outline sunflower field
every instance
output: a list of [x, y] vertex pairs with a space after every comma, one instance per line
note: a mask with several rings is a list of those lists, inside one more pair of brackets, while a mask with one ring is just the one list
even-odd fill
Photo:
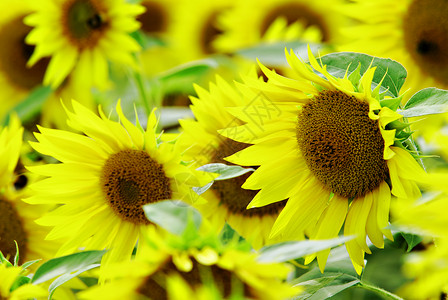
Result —
[[448, 1], [439, 0], [213, 0], [0, 0], [0, 299], [109, 300], [178, 300], [391, 299], [448, 299], [448, 74]]

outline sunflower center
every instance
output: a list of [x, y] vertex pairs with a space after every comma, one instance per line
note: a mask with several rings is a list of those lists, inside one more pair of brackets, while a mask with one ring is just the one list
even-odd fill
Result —
[[22, 23], [25, 16], [20, 16], [1, 26], [0, 31], [0, 60], [0, 72], [9, 79], [9, 83], [24, 89], [30, 90], [42, 82], [49, 60], [50, 59], [42, 59], [31, 68], [27, 68], [26, 65], [34, 50], [34, 46], [27, 45], [24, 40], [27, 34], [31, 31], [32, 28]]
[[210, 54], [215, 52], [215, 48], [213, 46], [213, 41], [223, 32], [217, 25], [217, 16], [221, 12], [217, 11], [213, 13], [212, 13], [204, 24], [202, 28], [202, 31], [200, 35], [200, 43], [203, 50], [205, 54]]
[[170, 179], [166, 177], [163, 167], [149, 156], [145, 151], [128, 149], [119, 152], [110, 156], [106, 161], [103, 167], [101, 178], [102, 189], [110, 207], [112, 208], [116, 215], [124, 220], [137, 224], [148, 224], [150, 223], [146, 218], [142, 206], [146, 204], [167, 200], [172, 198], [172, 193]]
[[[215, 181], [211, 188], [223, 204], [234, 214], [241, 214], [247, 216], [255, 216], [274, 215], [278, 214], [285, 205], [287, 201], [276, 202], [263, 207], [247, 209], [246, 207], [259, 191], [247, 190], [241, 188], [242, 185], [250, 175], [250, 173], [246, 173], [246, 174], [233, 178], [225, 180]], [[213, 155], [211, 162], [216, 163], [221, 163], [229, 165], [235, 165], [222, 159], [244, 149], [251, 145], [250, 144], [242, 143], [229, 139], [224, 139], [221, 143]]]
[[164, 8], [159, 3], [151, 1], [144, 1], [140, 4], [145, 7], [146, 11], [142, 14], [137, 17], [137, 20], [141, 23], [141, 27], [142, 31], [148, 34], [155, 34], [164, 32], [167, 28], [168, 24], [168, 20], [167, 13]]
[[377, 188], [388, 176], [387, 162], [383, 159], [384, 140], [379, 129], [378, 121], [370, 119], [368, 115], [370, 105], [340, 91], [326, 91], [321, 92], [304, 105], [298, 115], [297, 134], [298, 145], [309, 168], [319, 181], [336, 194], [348, 198], [360, 197]]
[[65, 32], [69, 36], [71, 41], [77, 46], [81, 48], [88, 47], [94, 47], [103, 34], [108, 25], [103, 8], [99, 6], [98, 1], [90, 0], [70, 0], [65, 3], [65, 7], [63, 16], [64, 28]]
[[177, 268], [172, 262], [168, 262], [160, 269], [152, 275], [147, 277], [137, 289], [137, 293], [145, 296], [151, 299], [167, 299], [166, 284], [166, 278], [171, 274], [179, 274], [190, 286], [194, 288], [207, 283], [203, 281], [204, 278], [211, 279], [208, 277], [211, 272], [213, 282], [218, 289], [221, 295], [222, 295], [227, 299], [230, 295], [232, 291], [232, 285], [238, 281], [243, 287], [245, 296], [251, 299], [253, 295], [251, 294], [250, 287], [234, 276], [229, 270], [223, 269], [215, 265], [209, 266], [200, 265], [193, 258], [193, 267], [191, 271], [187, 272], [183, 272], [177, 269]]
[[448, 6], [445, 0], [414, 0], [410, 5], [404, 19], [403, 26], [405, 44], [414, 61], [421, 69], [444, 85], [448, 85], [448, 22], [445, 21], [448, 14]]
[[16, 251], [16, 247], [14, 241], [14, 239], [17, 243], [19, 248], [20, 254], [20, 263], [23, 263], [23, 258], [26, 254], [27, 250], [27, 235], [23, 227], [22, 221], [18, 215], [16, 210], [10, 202], [5, 199], [0, 197], [0, 251], [7, 257], [14, 258]]
[[287, 19], [287, 24], [290, 25], [295, 22], [299, 21], [303, 22], [305, 27], [316, 26], [322, 33], [322, 41], [328, 41], [329, 37], [329, 31], [328, 27], [325, 22], [322, 18], [320, 14], [316, 13], [307, 6], [299, 3], [285, 3], [274, 8], [267, 14], [262, 22], [261, 27], [261, 31], [262, 35], [264, 35], [273, 22], [279, 17], [283, 17]]

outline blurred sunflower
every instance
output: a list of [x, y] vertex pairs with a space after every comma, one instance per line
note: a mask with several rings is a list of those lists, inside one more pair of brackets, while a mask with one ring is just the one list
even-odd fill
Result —
[[[191, 108], [197, 120], [179, 120], [183, 130], [178, 142], [185, 150], [185, 158], [193, 160], [198, 167], [210, 163], [219, 163], [230, 164], [222, 159], [250, 146], [246, 143], [240, 143], [224, 137], [218, 134], [218, 130], [243, 124], [226, 111], [226, 107], [234, 107], [250, 103], [252, 99], [243, 97], [236, 88], [217, 76], [216, 84], [210, 82], [210, 92], [198, 86], [194, 86], [199, 97], [191, 97], [192, 104]], [[265, 207], [248, 210], [246, 208], [257, 192], [242, 189], [241, 186], [250, 174], [245, 174], [236, 178], [215, 182], [210, 189], [203, 196], [209, 203], [196, 207], [220, 229], [225, 221], [256, 248], [260, 248], [267, 242], [271, 228], [276, 218], [284, 206], [286, 201], [269, 205]]]
[[[371, 86], [375, 68], [371, 68], [362, 75], [354, 73], [351, 77], [337, 78], [332, 76], [317, 61], [308, 48], [311, 67], [326, 78], [321, 77], [292, 53], [286, 53], [287, 60], [300, 79], [295, 80], [281, 76], [261, 65], [263, 71], [269, 79], [268, 83], [246, 78], [246, 87], [242, 86], [251, 98], [258, 94], [259, 102], [246, 106], [227, 110], [248, 124], [219, 131], [225, 136], [242, 143], [254, 144], [226, 159], [231, 162], [245, 166], [260, 166], [241, 187], [252, 190], [260, 190], [247, 208], [260, 207], [287, 199], [286, 205], [277, 219], [271, 232], [271, 237], [282, 236], [289, 238], [303, 239], [306, 235], [312, 239], [336, 238], [345, 220], [344, 235], [356, 235], [355, 239], [347, 242], [346, 246], [356, 271], [360, 273], [364, 264], [364, 253], [372, 253], [366, 243], [366, 233], [375, 246], [382, 248], [384, 244], [383, 235], [392, 240], [391, 230], [385, 228], [388, 224], [390, 202], [392, 195], [400, 198], [415, 199], [421, 195], [415, 181], [424, 179], [426, 174], [409, 152], [395, 143], [394, 121], [401, 119], [401, 115], [388, 107], [380, 105], [379, 86], [372, 91]], [[322, 271], [330, 250], [325, 250], [316, 254]], [[309, 256], [305, 262], [313, 260], [315, 256]]]
[[171, 28], [171, 32], [168, 32], [168, 41], [169, 47], [172, 47], [176, 53], [181, 59], [182, 63], [202, 58], [206, 56], [217, 52], [213, 42], [222, 32], [217, 23], [218, 16], [233, 5], [231, 1], [221, 0], [214, 1], [200, 0], [193, 3], [188, 1], [182, 1], [178, 6], [176, 10], [175, 22]]
[[0, 135], [0, 154], [2, 158], [0, 165], [0, 238], [0, 250], [6, 257], [13, 258], [16, 254], [16, 247], [14, 241], [17, 242], [19, 250], [19, 264], [27, 261], [45, 258], [48, 259], [57, 251], [53, 248], [56, 244], [45, 241], [45, 237], [48, 232], [46, 228], [35, 224], [35, 220], [48, 210], [48, 207], [44, 205], [34, 206], [23, 202], [22, 198], [28, 194], [27, 188], [24, 188], [29, 177], [23, 174], [15, 174], [22, 146], [22, 139], [23, 129], [18, 118], [14, 116], [10, 119], [10, 124], [1, 130]]
[[203, 185], [210, 181], [210, 175], [190, 169], [184, 166], [173, 144], [161, 143], [155, 130], [157, 122], [154, 112], [149, 116], [146, 131], [142, 129], [137, 118], [137, 127], [124, 117], [119, 101], [116, 108], [121, 123], [110, 121], [99, 106], [99, 116], [73, 100], [73, 112], [66, 109], [69, 126], [83, 134], [77, 134], [66, 131], [37, 127], [41, 131], [35, 135], [38, 142], [32, 143], [33, 148], [39, 152], [53, 157], [62, 163], [28, 167], [33, 173], [48, 177], [30, 186], [35, 193], [24, 201], [33, 204], [49, 203], [62, 205], [37, 220], [38, 224], [55, 227], [48, 234], [47, 239], [67, 238], [56, 255], [70, 254], [82, 247], [86, 249], [110, 249], [103, 258], [103, 266], [112, 261], [129, 260], [142, 229], [152, 224], [145, 217], [142, 205], [168, 199], [177, 199], [192, 202], [190, 187]]
[[48, 59], [41, 59], [31, 68], [27, 68], [27, 62], [33, 53], [34, 47], [26, 44], [25, 39], [26, 35], [31, 31], [31, 27], [27, 26], [23, 22], [24, 17], [30, 13], [31, 9], [27, 2], [21, 1], [20, 3], [13, 0], [5, 0], [0, 3], [0, 10], [3, 12], [0, 21], [0, 43], [3, 47], [0, 47], [0, 83], [1, 89], [0, 96], [2, 100], [2, 104], [0, 108], [0, 117], [3, 117], [8, 110], [15, 104], [22, 99], [35, 87], [42, 83], [47, 65], [48, 65]]
[[440, 173], [438, 174], [430, 174], [431, 191], [436, 191], [438, 194], [427, 195], [416, 203], [411, 205], [406, 201], [399, 201], [392, 206], [392, 211], [396, 219], [394, 224], [418, 234], [424, 237], [424, 245], [427, 245], [420, 251], [413, 251], [405, 256], [403, 270], [405, 275], [413, 280], [400, 289], [399, 294], [407, 299], [443, 299], [443, 294], [448, 294], [448, 221], [445, 213], [448, 208], [447, 188], [446, 183], [448, 179], [448, 173]]
[[[107, 277], [112, 280], [102, 286], [93, 288], [79, 294], [79, 299], [96, 299], [103, 297], [110, 299], [198, 299], [203, 292], [213, 296], [219, 295], [218, 299], [228, 299], [229, 297], [272, 300], [289, 298], [297, 294], [301, 288], [295, 288], [284, 282], [291, 269], [287, 265], [278, 263], [257, 263], [255, 253], [241, 250], [236, 246], [230, 244], [223, 248], [219, 246], [215, 248], [210, 246], [199, 248], [171, 243], [172, 239], [168, 236], [163, 237], [150, 229], [147, 235], [151, 237], [143, 243], [142, 250], [135, 260], [111, 266], [107, 271]], [[188, 291], [193, 294], [194, 298], [178, 298], [179, 291], [173, 291], [173, 287], [179, 287], [179, 283], [184, 290], [188, 286]], [[190, 244], [196, 244], [190, 240]]]
[[79, 86], [87, 88], [93, 86], [104, 89], [108, 84], [108, 60], [135, 67], [135, 63], [132, 54], [140, 50], [138, 43], [127, 34], [138, 29], [140, 25], [134, 18], [145, 10], [142, 6], [127, 3], [123, 0], [106, 1], [102, 0], [45, 0], [33, 3], [35, 12], [25, 18], [25, 24], [35, 27], [26, 38], [26, 43], [37, 46], [27, 65], [33, 65], [41, 58], [50, 56], [51, 59], [44, 77], [44, 84], [50, 85], [54, 88], [58, 87], [71, 72]]
[[341, 46], [341, 50], [348, 51], [358, 51], [378, 56], [387, 57], [397, 60], [404, 65], [408, 72], [408, 79], [404, 88], [410, 88], [414, 92], [425, 87], [437, 86], [443, 88], [448, 88], [448, 24], [445, 19], [448, 14], [448, 6], [445, 1], [413, 0], [401, 0], [392, 2], [384, 0], [376, 1], [360, 0], [355, 3], [346, 5], [343, 10], [349, 15], [358, 20], [361, 24], [348, 27], [344, 31], [350, 42]]
[[308, 42], [334, 42], [339, 38], [338, 28], [346, 24], [348, 19], [334, 9], [344, 1], [339, 0], [335, 1], [321, 0], [317, 1], [289, 0], [270, 1], [266, 0], [244, 0], [237, 2], [234, 8], [221, 15], [219, 19], [219, 25], [224, 33], [214, 42], [215, 47], [222, 51], [233, 51], [258, 44], [262, 42], [293, 40], [303, 39]]
[[5, 264], [0, 263], [0, 299], [18, 300], [37, 299], [47, 299], [48, 293], [41, 287], [36, 285], [30, 284], [25, 284], [20, 286], [12, 291], [11, 290], [21, 274], [23, 273], [23, 269], [21, 267], [11, 266], [9, 267]]

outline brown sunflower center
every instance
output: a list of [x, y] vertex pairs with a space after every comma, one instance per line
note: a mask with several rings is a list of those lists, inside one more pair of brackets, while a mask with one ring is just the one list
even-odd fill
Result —
[[67, 34], [74, 45], [80, 48], [89, 47], [94, 47], [103, 35], [108, 27], [108, 22], [106, 18], [106, 10], [101, 6], [101, 2], [97, 0], [69, 0], [64, 3], [64, 12], [62, 16], [62, 19], [64, 23], [64, 32]]
[[137, 20], [141, 23], [141, 27], [142, 31], [148, 34], [157, 34], [166, 31], [168, 24], [168, 17], [167, 13], [163, 7], [159, 3], [151, 1], [144, 1], [140, 4], [145, 7], [146, 11], [142, 14], [138, 16]]
[[31, 31], [32, 28], [22, 23], [25, 16], [20, 16], [1, 26], [0, 31], [0, 71], [9, 79], [10, 83], [24, 89], [29, 90], [33, 88], [42, 82], [49, 60], [50, 59], [42, 59], [31, 68], [27, 68], [26, 65], [34, 50], [34, 46], [27, 45], [24, 40], [27, 34]]
[[329, 29], [321, 15], [317, 13], [312, 10], [306, 5], [299, 3], [286, 3], [276, 7], [269, 12], [265, 17], [261, 24], [261, 31], [262, 35], [264, 35], [273, 22], [279, 17], [283, 17], [287, 19], [287, 24], [290, 25], [297, 21], [301, 21], [307, 27], [311, 26], [315, 26], [322, 32], [322, 41], [328, 41], [329, 37]]
[[172, 193], [170, 181], [166, 176], [162, 166], [150, 157], [147, 152], [140, 150], [132, 150], [123, 150], [110, 156], [106, 161], [103, 167], [101, 178], [102, 189], [110, 207], [112, 208], [116, 215], [124, 220], [137, 224], [148, 224], [150, 223], [146, 218], [142, 206], [147, 204], [170, 199], [172, 198]]
[[448, 3], [443, 0], [414, 0], [410, 5], [404, 18], [403, 27], [405, 44], [414, 61], [423, 71], [431, 76], [444, 85], [448, 85], [448, 23], [446, 19], [448, 15]]
[[209, 54], [214, 53], [216, 49], [215, 49], [213, 45], [213, 41], [223, 32], [217, 25], [217, 16], [219, 15], [220, 11], [215, 11], [215, 12], [211, 14], [203, 25], [202, 30], [200, 34], [200, 43], [203, 50], [205, 54]]
[[216, 265], [208, 266], [201, 265], [193, 259], [193, 267], [191, 271], [187, 272], [183, 272], [177, 269], [175, 265], [171, 261], [166, 263], [162, 268], [152, 275], [147, 277], [137, 289], [137, 293], [145, 296], [151, 299], [167, 299], [166, 282], [166, 277], [172, 274], [179, 274], [191, 287], [195, 288], [208, 282], [208, 280], [212, 279], [220, 294], [226, 298], [230, 296], [235, 284], [239, 284], [243, 289], [245, 295], [251, 299], [252, 296], [250, 287], [239, 279], [228, 270], [223, 269]]
[[19, 248], [20, 256], [20, 263], [23, 263], [23, 259], [27, 252], [27, 235], [25, 231], [21, 220], [16, 210], [12, 204], [4, 198], [0, 197], [0, 250], [6, 257], [10, 256], [10, 260], [15, 257], [16, 251], [16, 247], [14, 241], [14, 239], [17, 243]]
[[370, 105], [340, 91], [322, 91], [304, 105], [298, 115], [297, 136], [298, 145], [310, 170], [325, 186], [336, 194], [348, 198], [354, 198], [363, 196], [378, 187], [388, 176], [387, 162], [383, 159], [384, 140], [379, 129], [378, 121], [370, 119], [368, 115]]
[[[273, 203], [263, 207], [247, 209], [247, 206], [257, 193], [259, 191], [247, 190], [241, 188], [242, 185], [250, 175], [249, 173], [233, 178], [214, 182], [211, 188], [223, 204], [234, 214], [241, 214], [247, 216], [277, 215], [286, 204], [286, 200], [279, 202]], [[244, 149], [251, 145], [249, 144], [237, 142], [230, 139], [224, 139], [214, 153], [211, 162], [216, 163], [221, 163], [229, 165], [234, 165], [222, 159]]]

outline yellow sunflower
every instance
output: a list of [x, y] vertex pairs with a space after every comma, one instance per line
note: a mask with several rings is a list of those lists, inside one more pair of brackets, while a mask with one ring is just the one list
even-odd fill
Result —
[[195, 1], [196, 2], [182, 1], [176, 9], [176, 15], [174, 18], [174, 23], [169, 32], [167, 38], [168, 46], [173, 48], [176, 53], [180, 57], [182, 62], [203, 58], [206, 56], [218, 52], [214, 45], [214, 41], [222, 32], [217, 23], [218, 16], [234, 4], [225, 0], [209, 1], [205, 0]]
[[[401, 119], [401, 115], [389, 108], [380, 106], [379, 87], [372, 91], [371, 86], [375, 68], [369, 68], [357, 82], [352, 83], [353, 77], [335, 78], [326, 71], [326, 66], [321, 66], [308, 48], [311, 67], [325, 76], [321, 77], [292, 53], [285, 53], [289, 64], [301, 79], [292, 79], [281, 76], [261, 66], [269, 81], [265, 82], [247, 79], [241, 91], [249, 99], [260, 98], [259, 103], [240, 108], [227, 109], [247, 124], [219, 131], [225, 136], [242, 143], [254, 144], [226, 159], [231, 162], [245, 166], [260, 166], [243, 184], [244, 189], [260, 190], [247, 208], [259, 207], [289, 199], [276, 221], [271, 232], [271, 237], [325, 239], [337, 236], [345, 220], [344, 235], [356, 235], [356, 239], [347, 242], [346, 246], [356, 271], [360, 273], [364, 264], [364, 253], [371, 253], [366, 241], [366, 233], [374, 245], [380, 248], [384, 246], [383, 234], [392, 240], [391, 230], [385, 228], [388, 224], [390, 200], [392, 196], [416, 199], [421, 194], [414, 180], [423, 179], [426, 174], [408, 151], [394, 144], [396, 129], [389, 128], [392, 121]], [[330, 250], [325, 250], [316, 254], [322, 271]], [[310, 262], [316, 256], [310, 256], [305, 262]]]
[[11, 291], [11, 288], [23, 271], [24, 270], [20, 267], [13, 266], [9, 267], [5, 264], [0, 264], [0, 299], [18, 300], [37, 299], [47, 299], [48, 293], [41, 287], [36, 285], [30, 284], [25, 284]]
[[261, 42], [292, 40], [301, 38], [309, 42], [332, 42], [337, 41], [339, 37], [338, 28], [346, 24], [348, 19], [336, 10], [337, 6], [345, 1], [339, 0], [335, 1], [321, 0], [317, 1], [289, 0], [270, 1], [266, 0], [244, 0], [236, 2], [233, 9], [226, 12], [219, 18], [219, 23], [224, 33], [214, 42], [216, 48], [222, 51], [233, 51], [255, 45]]
[[[114, 265], [107, 269], [107, 278], [111, 280], [102, 286], [95, 287], [79, 294], [79, 299], [97, 299], [102, 298], [115, 299], [197, 299], [203, 293], [219, 295], [218, 299], [227, 299], [232, 295], [238, 298], [244, 296], [251, 299], [286, 299], [299, 293], [301, 288], [295, 288], [284, 282], [288, 274], [291, 270], [287, 265], [278, 263], [257, 263], [255, 253], [241, 250], [230, 244], [220, 250], [210, 246], [197, 247], [176, 246], [176, 242], [168, 236], [161, 236], [151, 227], [147, 234], [148, 239], [144, 240], [141, 252], [133, 261]], [[193, 294], [194, 298], [178, 298], [179, 292], [173, 291], [174, 287], [179, 286], [179, 279], [182, 287], [188, 286], [188, 290]]]
[[[225, 138], [218, 134], [218, 130], [228, 127], [242, 125], [241, 121], [225, 111], [226, 107], [234, 107], [242, 105], [249, 105], [253, 99], [244, 98], [234, 86], [228, 83], [218, 76], [215, 84], [210, 82], [210, 92], [198, 86], [195, 86], [198, 97], [191, 97], [192, 104], [191, 108], [197, 120], [179, 120], [183, 130], [178, 142], [186, 150], [184, 154], [186, 158], [194, 161], [197, 167], [211, 163], [219, 163], [230, 164], [222, 159], [231, 155], [249, 146], [249, 144], [236, 142], [229, 138]], [[269, 233], [276, 218], [284, 206], [286, 201], [251, 210], [245, 209], [257, 192], [242, 189], [241, 186], [250, 174], [246, 174], [235, 178], [216, 182], [203, 196], [209, 202], [203, 205], [198, 205], [197, 208], [219, 228], [223, 227], [225, 221], [252, 244], [254, 248], [259, 248], [268, 242]], [[253, 74], [251, 78], [257, 78]]]
[[30, 194], [26, 186], [30, 177], [18, 170], [20, 174], [15, 173], [16, 168], [19, 168], [18, 162], [22, 146], [22, 139], [23, 129], [18, 118], [13, 116], [8, 127], [3, 128], [0, 133], [0, 154], [2, 158], [0, 165], [0, 237], [0, 250], [7, 257], [11, 259], [16, 255], [16, 247], [14, 241], [18, 243], [20, 264], [26, 261], [41, 259], [49, 259], [56, 252], [55, 243], [45, 241], [45, 237], [48, 232], [46, 228], [35, 224], [35, 220], [48, 210], [49, 207], [45, 205], [34, 206], [23, 202], [22, 198]]
[[361, 24], [348, 27], [344, 31], [349, 43], [341, 45], [341, 50], [348, 51], [358, 51], [376, 56], [389, 57], [400, 62], [408, 70], [408, 79], [404, 89], [410, 88], [414, 92], [426, 87], [437, 86], [443, 88], [448, 88], [448, 25], [446, 18], [448, 11], [448, 6], [445, 1], [439, 0], [435, 1], [423, 0], [400, 0], [391, 2], [384, 0], [376, 1], [360, 0], [345, 6], [343, 10], [352, 17], [358, 19]]
[[0, 117], [3, 117], [8, 110], [15, 104], [22, 99], [35, 87], [42, 83], [48, 62], [48, 59], [39, 60], [32, 68], [27, 68], [27, 62], [31, 55], [34, 47], [26, 44], [25, 39], [26, 35], [31, 31], [31, 27], [27, 26], [23, 22], [24, 17], [31, 13], [31, 9], [27, 2], [22, 1], [18, 2], [13, 0], [5, 0], [0, 3], [0, 9], [2, 12], [2, 17], [0, 20], [0, 43], [3, 47], [0, 47], [0, 81], [2, 104], [0, 108]]
[[448, 179], [448, 173], [441, 174], [430, 174], [431, 184], [430, 190], [439, 192], [439, 194], [429, 194], [424, 198], [414, 204], [410, 204], [405, 201], [401, 201], [392, 206], [392, 211], [395, 217], [395, 224], [417, 233], [424, 237], [424, 244], [427, 246], [421, 251], [413, 251], [405, 256], [404, 274], [413, 280], [400, 289], [399, 294], [407, 299], [442, 299], [442, 293], [448, 294], [448, 221], [445, 213], [448, 208], [448, 200], [446, 183]]
[[132, 54], [140, 50], [138, 43], [127, 34], [139, 29], [139, 23], [135, 20], [136, 16], [145, 10], [142, 6], [127, 3], [123, 0], [46, 0], [33, 3], [35, 12], [25, 18], [25, 24], [35, 27], [26, 38], [26, 43], [37, 46], [27, 65], [33, 65], [40, 59], [44, 57], [51, 57], [44, 79], [44, 84], [50, 85], [54, 88], [58, 87], [71, 72], [79, 86], [86, 87], [95, 86], [101, 88], [108, 87], [108, 61], [115, 62], [131, 66], [136, 66]]
[[210, 175], [190, 169], [183, 165], [174, 145], [169, 143], [161, 143], [155, 131], [157, 121], [154, 112], [148, 118], [146, 132], [142, 129], [137, 118], [137, 126], [133, 125], [123, 114], [119, 102], [116, 108], [121, 123], [110, 120], [99, 107], [99, 116], [73, 100], [73, 112], [66, 109], [69, 125], [81, 134], [60, 130], [38, 127], [41, 132], [35, 134], [37, 142], [32, 144], [33, 148], [39, 152], [53, 157], [62, 163], [28, 167], [33, 173], [48, 177], [30, 186], [35, 194], [25, 200], [29, 203], [34, 204], [48, 203], [61, 205], [37, 220], [38, 224], [54, 227], [47, 236], [49, 240], [67, 238], [56, 255], [68, 254], [81, 249], [109, 249], [103, 260], [103, 265], [116, 260], [129, 260], [143, 229], [151, 224], [145, 217], [142, 205], [168, 199], [177, 199], [192, 202], [190, 187], [203, 185], [210, 181]]

